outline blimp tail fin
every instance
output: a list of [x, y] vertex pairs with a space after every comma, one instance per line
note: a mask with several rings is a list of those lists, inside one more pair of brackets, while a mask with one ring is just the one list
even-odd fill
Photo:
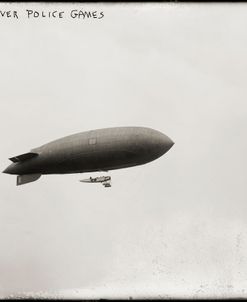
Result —
[[35, 181], [41, 177], [41, 174], [28, 174], [24, 175], [18, 175], [17, 177], [17, 181], [16, 185], [19, 186], [17, 185], [22, 185], [27, 183]]
[[25, 153], [14, 157], [9, 158], [9, 160], [11, 160], [13, 162], [20, 162], [30, 159], [39, 155], [38, 153], [32, 152], [27, 152], [29, 153]]

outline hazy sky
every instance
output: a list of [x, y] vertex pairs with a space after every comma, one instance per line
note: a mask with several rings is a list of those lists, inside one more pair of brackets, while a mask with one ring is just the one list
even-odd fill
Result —
[[[153, 128], [167, 134], [175, 143], [171, 150], [158, 160], [142, 166], [110, 172], [113, 187], [107, 190], [101, 185], [82, 184], [78, 180], [103, 173], [43, 176], [38, 181], [16, 187], [16, 176], [0, 174], [0, 296], [42, 292], [65, 295], [69, 297], [167, 297], [247, 296], [247, 167], [246, 163], [247, 139], [247, 4], [104, 4], [0, 4], [0, 10], [17, 10], [19, 19], [0, 17], [1, 65], [1, 99], [0, 104], [1, 166], [2, 171], [10, 162], [8, 158], [28, 151], [54, 139], [78, 132], [99, 128], [119, 126], [144, 126]], [[42, 11], [64, 11], [64, 18], [57, 19], [27, 17], [26, 9]], [[79, 19], [69, 16], [72, 9], [103, 12], [104, 18]]]

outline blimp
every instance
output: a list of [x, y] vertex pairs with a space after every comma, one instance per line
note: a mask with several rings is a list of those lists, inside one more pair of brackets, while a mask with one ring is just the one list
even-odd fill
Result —
[[[17, 175], [17, 180], [16, 185], [23, 185], [38, 180], [42, 175], [55, 174], [64, 174], [94, 172], [106, 172], [113, 170], [132, 167], [146, 164], [164, 155], [175, 143], [166, 135], [159, 131], [145, 127], [116, 127], [112, 128], [106, 128], [87, 131], [74, 134], [52, 141], [41, 146], [30, 150], [30, 152], [8, 158], [12, 163], [2, 172], [8, 174]], [[82, 180], [83, 183], [102, 183], [106, 188], [111, 186], [111, 176], [104, 176]]]

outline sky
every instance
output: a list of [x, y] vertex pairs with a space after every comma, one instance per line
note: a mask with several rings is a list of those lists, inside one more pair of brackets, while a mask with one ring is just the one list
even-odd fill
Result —
[[[123, 126], [145, 126], [161, 131], [170, 137], [176, 144], [164, 156], [146, 165], [125, 169], [110, 171], [113, 186], [109, 189], [99, 185], [80, 184], [80, 179], [104, 174], [98, 173], [42, 176], [38, 181], [21, 186], [16, 186], [16, 176], [0, 173], [0, 297], [32, 295], [75, 298], [202, 297], [247, 297], [247, 212], [246, 165], [247, 143], [246, 139], [247, 119], [247, 54], [247, 7], [246, 3], [204, 4], [152, 3], [120, 4], [76, 4], [1, 3], [0, 11], [17, 11], [19, 18], [0, 16], [1, 68], [0, 134], [1, 138], [1, 172], [10, 164], [9, 157], [25, 153], [48, 142], [70, 134], [99, 128]], [[40, 12], [63, 11], [64, 18], [47, 18], [27, 16], [26, 9]], [[103, 18], [74, 18], [70, 15], [72, 10], [103, 12]]]

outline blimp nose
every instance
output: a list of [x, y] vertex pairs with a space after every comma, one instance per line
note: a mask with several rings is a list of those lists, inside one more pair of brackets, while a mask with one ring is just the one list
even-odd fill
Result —
[[149, 135], [146, 141], [147, 142], [145, 146], [146, 146], [146, 150], [152, 158], [156, 159], [166, 153], [174, 144], [174, 142], [166, 135], [156, 130], [151, 129], [149, 132]]
[[161, 156], [167, 152], [174, 144], [174, 142], [166, 135], [161, 132], [154, 130], [152, 130], [151, 135], [152, 139], [150, 141], [149, 150], [150, 154], [156, 158]]
[[159, 137], [160, 143], [160, 147], [164, 154], [165, 153], [174, 145], [174, 142], [166, 135], [162, 133]]

